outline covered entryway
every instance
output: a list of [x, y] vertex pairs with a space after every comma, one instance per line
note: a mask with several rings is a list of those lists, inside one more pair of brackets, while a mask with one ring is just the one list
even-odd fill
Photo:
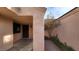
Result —
[[[1, 29], [0, 34], [1, 37], [0, 38], [1, 38], [0, 43], [0, 50], [7, 50], [12, 48], [13, 46], [14, 48], [15, 43], [16, 43], [22, 40], [23, 42], [22, 29], [22, 25], [27, 25], [28, 23], [29, 27], [29, 38], [24, 41], [31, 40], [33, 39], [33, 50], [36, 51], [43, 51], [44, 49], [44, 21], [43, 17], [46, 10], [46, 8], [42, 7], [35, 8], [33, 7], [34, 8], [30, 7], [31, 8], [25, 7], [19, 7], [21, 12], [16, 11], [17, 7], [16, 8], [14, 7], [10, 9], [3, 7], [1, 7], [0, 10], [0, 14], [3, 19], [0, 21], [0, 31]], [[16, 24], [20, 24], [20, 27], [16, 27], [18, 28], [16, 30], [14, 34], [13, 31], [13, 22], [18, 23]], [[19, 44], [18, 46], [20, 46]], [[25, 46], [24, 48], [26, 48]], [[24, 50], [23, 48], [22, 50]], [[6, 20], [3, 20], [4, 19]]]
[[32, 29], [33, 24], [32, 26], [33, 22], [33, 17], [31, 16], [20, 16], [17, 18], [17, 22], [16, 19], [13, 23], [13, 32], [14, 36], [13, 37], [13, 43], [14, 41], [13, 46], [10, 50], [9, 48], [9, 51], [22, 51], [20, 50], [25, 51], [31, 51], [33, 48], [33, 43], [32, 45], [33, 41], [32, 43], [33, 38], [31, 37], [33, 37], [32, 32], [33, 34], [33, 27]]

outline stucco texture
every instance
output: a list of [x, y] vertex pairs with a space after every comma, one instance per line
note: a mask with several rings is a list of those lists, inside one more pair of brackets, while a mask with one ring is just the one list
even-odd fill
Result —
[[7, 19], [8, 20], [4, 19], [6, 18], [0, 17], [0, 50], [6, 50], [10, 49], [13, 45], [13, 26], [12, 21]]

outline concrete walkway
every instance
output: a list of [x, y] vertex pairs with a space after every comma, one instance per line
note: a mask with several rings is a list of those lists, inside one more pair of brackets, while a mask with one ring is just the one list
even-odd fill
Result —
[[61, 49], [56, 46], [51, 40], [45, 40], [45, 51], [61, 51]]
[[[19, 41], [15, 44], [13, 45], [15, 46], [7, 51], [32, 51], [33, 47], [33, 42], [30, 40], [21, 40]], [[45, 51], [61, 51], [61, 49], [60, 49], [50, 40], [45, 40]]]
[[19, 40], [16, 44], [15, 42], [14, 46], [10, 49], [7, 51], [31, 51], [33, 49], [32, 45], [33, 47], [33, 43], [32, 40], [28, 40], [30, 39], [26, 40], [22, 39], [23, 40]]

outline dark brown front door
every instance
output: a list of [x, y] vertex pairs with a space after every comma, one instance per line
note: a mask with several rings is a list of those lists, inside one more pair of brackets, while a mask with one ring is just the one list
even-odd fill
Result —
[[23, 37], [24, 38], [29, 38], [29, 25], [22, 25], [22, 29], [23, 35], [22, 33]]

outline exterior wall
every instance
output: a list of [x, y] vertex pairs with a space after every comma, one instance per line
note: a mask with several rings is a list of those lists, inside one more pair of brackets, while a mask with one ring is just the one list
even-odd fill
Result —
[[70, 46], [76, 50], [79, 50], [79, 45], [78, 47], [79, 43], [79, 26], [78, 28], [79, 22], [79, 12], [78, 12], [74, 14], [72, 14], [72, 15], [61, 20], [61, 25], [57, 28], [58, 34], [59, 39], [64, 43], [65, 42]]
[[12, 21], [7, 19], [2, 19], [4, 18], [0, 17], [0, 50], [7, 50], [12, 47], [13, 47], [13, 26]]
[[60, 20], [60, 24], [62, 24], [58, 26], [60, 27], [55, 28], [52, 33], [52, 35], [53, 35], [57, 34], [61, 42], [65, 43], [66, 41], [67, 45], [68, 45], [75, 49], [75, 50], [79, 50], [79, 45], [78, 47], [79, 43], [79, 25], [78, 27], [79, 23], [79, 8], [75, 9], [77, 10], [72, 11], [66, 15], [65, 15], [61, 18], [57, 20]]
[[19, 40], [22, 39], [22, 33], [16, 33], [15, 35], [14, 33], [13, 40], [14, 38], [13, 42], [15, 43]]
[[28, 8], [29, 7], [25, 8], [22, 7], [21, 9], [22, 9], [21, 13], [17, 13], [18, 15], [23, 16], [31, 16], [29, 15], [33, 16], [33, 50], [36, 51], [40, 51], [44, 50], [44, 23], [43, 16], [44, 18], [45, 9], [41, 8], [30, 8], [32, 7]]
[[31, 28], [29, 25], [29, 39], [33, 39], [33, 24]]

